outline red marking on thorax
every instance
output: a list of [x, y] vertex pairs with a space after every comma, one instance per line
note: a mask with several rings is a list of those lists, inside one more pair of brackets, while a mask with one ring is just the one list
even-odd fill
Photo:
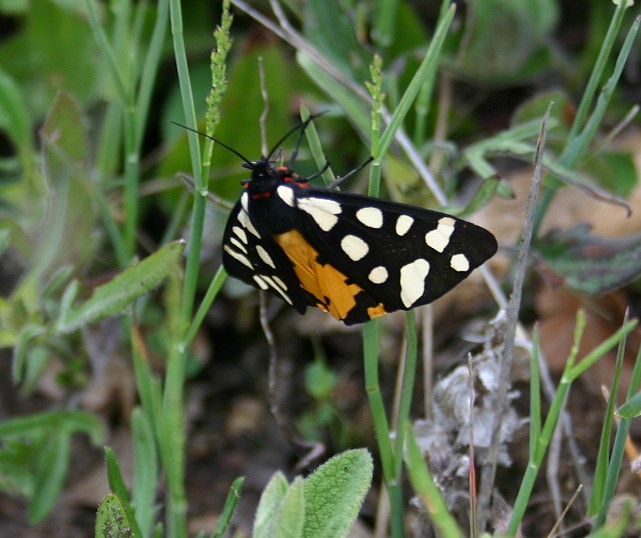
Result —
[[287, 176], [283, 178], [283, 182], [288, 183], [294, 183], [298, 186], [302, 188], [310, 187], [308, 182], [303, 180], [299, 177], [289, 176]]

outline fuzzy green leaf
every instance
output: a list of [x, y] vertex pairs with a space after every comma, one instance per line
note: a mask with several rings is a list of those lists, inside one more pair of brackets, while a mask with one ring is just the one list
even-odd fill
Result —
[[282, 472], [277, 472], [272, 477], [265, 488], [262, 494], [258, 505], [254, 523], [253, 532], [254, 538], [270, 538], [272, 535], [272, 525], [289, 487], [286, 479]]
[[135, 516], [135, 512], [129, 498], [129, 494], [121, 471], [120, 466], [112, 449], [105, 446], [105, 455], [108, 479], [109, 485], [113, 493], [118, 497], [123, 509], [127, 515], [128, 525], [132, 530], [132, 536], [142, 536], [140, 529]]
[[98, 508], [95, 529], [95, 538], [129, 538], [134, 536], [124, 506], [116, 494], [109, 494], [103, 499]]
[[289, 487], [280, 505], [274, 521], [274, 525], [272, 528], [276, 537], [281, 538], [297, 538], [304, 535], [303, 531], [307, 514], [305, 508], [304, 483], [302, 477], [297, 477]]
[[305, 507], [306, 515], [303, 536], [307, 537], [320, 538], [324, 537], [335, 538], [348, 535], [350, 529], [357, 516], [372, 479], [373, 465], [371, 456], [366, 449], [358, 449], [344, 452], [334, 457], [321, 466], [304, 481]]
[[177, 241], [168, 244], [142, 261], [126, 269], [108, 283], [97, 288], [89, 299], [75, 309], [71, 309], [61, 314], [55, 329], [60, 333], [67, 333], [75, 330], [86, 324], [95, 323], [110, 316], [118, 314], [136, 299], [147, 293], [160, 285], [171, 271], [175, 269], [184, 249], [185, 241]]

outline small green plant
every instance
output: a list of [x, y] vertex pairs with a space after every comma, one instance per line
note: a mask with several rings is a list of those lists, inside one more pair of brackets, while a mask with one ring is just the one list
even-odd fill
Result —
[[373, 463], [371, 456], [366, 450], [350, 450], [337, 455], [319, 467], [307, 478], [296, 477], [290, 485], [283, 474], [278, 472], [272, 477], [262, 494], [255, 518], [253, 533], [254, 538], [269, 538], [275, 536], [295, 536], [314, 538], [339, 538], [347, 536], [357, 516], [362, 503], [372, 481]]

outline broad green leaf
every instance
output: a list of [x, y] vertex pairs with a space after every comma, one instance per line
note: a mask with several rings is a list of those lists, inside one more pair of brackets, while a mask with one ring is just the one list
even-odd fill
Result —
[[41, 118], [58, 91], [63, 88], [73, 94], [84, 102], [95, 94], [98, 80], [103, 71], [103, 65], [96, 53], [94, 41], [82, 9], [83, 2], [75, 2], [73, 8], [66, 9], [60, 7], [59, 3], [51, 0], [40, 0], [30, 3], [18, 31], [0, 44], [0, 64], [19, 84], [23, 89], [32, 117]]
[[133, 532], [123, 505], [117, 495], [113, 494], [109, 494], [103, 499], [98, 508], [95, 529], [95, 538], [130, 538], [135, 536]]
[[67, 433], [83, 433], [89, 436], [94, 445], [102, 443], [105, 437], [104, 425], [95, 415], [82, 411], [55, 411], [28, 415], [0, 422], [0, 437], [32, 437], [50, 429], [61, 430]]
[[[398, 2], [396, 14], [396, 27], [393, 32], [398, 36], [402, 36], [402, 39], [395, 39], [389, 43], [388, 53], [385, 58], [392, 58], [399, 59], [410, 64], [412, 63], [412, 55], [425, 46], [429, 39], [426, 28], [417, 12], [422, 8], [418, 5], [411, 5], [406, 2]], [[416, 65], [412, 66], [415, 70]]]
[[283, 473], [280, 471], [274, 474], [263, 491], [257, 509], [253, 529], [253, 534], [254, 538], [272, 538], [272, 525], [289, 487], [286, 479]]
[[[30, 127], [30, 115], [27, 105], [24, 100], [24, 96], [16, 83], [10, 75], [0, 69], [0, 127], [9, 137], [18, 149], [24, 156], [29, 155], [33, 147], [32, 137]], [[21, 159], [24, 165], [27, 160]]]
[[307, 516], [315, 516], [305, 512], [304, 480], [298, 476], [289, 487], [278, 508], [272, 527], [273, 535], [279, 538], [298, 538], [303, 535], [303, 530]]
[[371, 62], [371, 55], [361, 44], [357, 39], [351, 17], [344, 10], [338, 0], [310, 0], [303, 3], [305, 11], [303, 19], [305, 23], [304, 31], [307, 38], [327, 59], [332, 65], [337, 67], [349, 78], [356, 81], [369, 79], [369, 66]]
[[458, 59], [458, 68], [468, 75], [490, 82], [511, 81], [535, 74], [548, 65], [551, 60], [548, 43], [559, 16], [557, 3], [553, 0], [480, 0], [471, 5], [466, 19], [465, 36], [462, 41], [465, 45]]
[[85, 117], [75, 101], [69, 94], [59, 93], [53, 103], [40, 133], [43, 144], [43, 172], [51, 193], [48, 197], [44, 218], [33, 232], [37, 243], [29, 270], [15, 294], [25, 298], [31, 309], [37, 308], [32, 302], [40, 300], [39, 293], [45, 282], [64, 265], [80, 266], [91, 257], [97, 245], [97, 238], [94, 231], [94, 214], [92, 197], [89, 190], [88, 146]]
[[58, 179], [57, 175], [62, 171], [57, 167], [86, 166], [83, 161], [87, 158], [88, 142], [85, 126], [86, 122], [81, 109], [71, 94], [62, 91], [56, 97], [48, 113], [46, 121], [40, 133], [49, 152], [48, 159], [56, 159], [50, 164], [53, 173], [51, 180], [54, 184]]
[[56, 329], [58, 333], [67, 333], [75, 330], [87, 324], [91, 324], [121, 312], [136, 299], [147, 293], [160, 285], [171, 271], [175, 270], [185, 247], [184, 241], [177, 241], [168, 244], [142, 261], [126, 269], [108, 283], [98, 287], [87, 301], [65, 313], [57, 322]]
[[64, 483], [69, 465], [70, 451], [70, 437], [65, 431], [52, 428], [46, 442], [41, 445], [41, 451], [37, 459], [34, 492], [28, 508], [28, 519], [31, 524], [35, 524], [41, 521], [49, 514], [55, 503]]
[[589, 235], [590, 225], [580, 225], [565, 232], [555, 231], [548, 234], [535, 246], [544, 274], [555, 283], [561, 283], [576, 291], [598, 294], [621, 287], [641, 275], [641, 233], [619, 238], [607, 238]]
[[587, 169], [591, 177], [598, 185], [617, 196], [627, 200], [637, 182], [637, 172], [632, 154], [625, 152], [602, 151], [583, 165], [583, 169]]
[[[504, 155], [506, 154], [531, 160], [535, 153], [535, 141], [540, 129], [540, 118], [515, 126], [492, 137], [486, 138], [469, 146], [464, 150], [463, 155], [465, 161], [480, 178], [487, 178], [498, 175], [498, 171], [489, 163], [488, 158], [495, 154]], [[557, 124], [557, 120], [551, 117], [548, 123], [548, 130], [553, 130]], [[545, 166], [552, 166], [548, 162], [544, 161]], [[499, 195], [503, 194], [499, 188]]]
[[34, 442], [34, 438], [16, 439], [3, 438], [0, 450], [0, 490], [14, 496], [21, 496], [28, 500], [33, 495], [35, 480], [33, 470], [33, 463], [39, 450], [40, 442]]
[[[55, 352], [44, 343], [42, 344], [39, 343], [35, 345], [31, 344], [28, 347], [28, 359], [24, 364], [24, 373], [20, 379], [21, 389], [25, 395], [33, 393], [38, 387], [38, 383], [42, 380], [42, 376], [50, 364], [53, 357], [55, 357]], [[42, 340], [46, 340], [45, 336]]]
[[503, 183], [496, 177], [491, 177], [484, 180], [472, 198], [465, 207], [455, 208], [452, 212], [449, 207], [444, 211], [446, 212], [462, 218], [475, 213], [487, 205], [494, 197], [502, 184], [506, 189], [511, 190], [508, 184]]
[[30, 351], [32, 349], [31, 344], [32, 340], [46, 333], [47, 331], [46, 327], [38, 324], [27, 324], [11, 336], [16, 339], [5, 343], [14, 347], [14, 354], [12, 364], [12, 375], [14, 383], [20, 382], [24, 376], [27, 363], [27, 358]]
[[351, 527], [357, 516], [365, 496], [371, 484], [373, 469], [372, 457], [366, 449], [358, 449], [344, 452], [330, 459], [304, 481], [305, 507], [306, 516], [303, 536], [312, 538], [337, 538], [348, 535]]
[[291, 537], [303, 536], [316, 538], [320, 537], [339, 538], [348, 534], [371, 483], [373, 468], [371, 456], [367, 450], [362, 449], [345, 452], [331, 459], [304, 480], [297, 477], [289, 488], [283, 473], [278, 472], [273, 476], [261, 496], [254, 524], [253, 534], [254, 538]]
[[414, 168], [408, 165], [405, 161], [394, 156], [390, 151], [386, 156], [382, 163], [384, 172], [385, 183], [389, 192], [389, 196], [393, 201], [414, 205], [420, 207], [433, 207], [436, 203], [436, 201], [427, 187], [424, 181], [419, 177]]
[[553, 103], [550, 113], [550, 119], [554, 118], [554, 123], [556, 127], [553, 129], [548, 128], [548, 132], [546, 140], [546, 148], [560, 150], [566, 142], [566, 138], [569, 132], [570, 125], [573, 119], [573, 105], [566, 92], [559, 90], [554, 90], [546, 92], [539, 93], [519, 105], [513, 114], [511, 120], [511, 125], [515, 127], [521, 125], [531, 122], [536, 122], [540, 124], [541, 118], [543, 117], [551, 103]]

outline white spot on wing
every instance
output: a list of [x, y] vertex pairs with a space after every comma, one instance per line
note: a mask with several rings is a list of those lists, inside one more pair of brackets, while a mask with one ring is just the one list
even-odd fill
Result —
[[268, 285], [264, 279], [262, 275], [253, 275], [253, 279], [262, 290], [267, 290], [269, 286]]
[[243, 253], [237, 252], [232, 249], [227, 245], [225, 245], [223, 250], [235, 259], [241, 263], [245, 265], [252, 270], [254, 270], [253, 266], [249, 260]]
[[452, 256], [450, 260], [450, 267], [456, 271], [460, 272], [464, 272], [469, 271], [470, 267], [469, 261], [465, 255], [461, 253]]
[[233, 226], [232, 229], [233, 233], [244, 243], [246, 244], [248, 243], [247, 236], [244, 230], [238, 226]]
[[334, 227], [338, 220], [337, 215], [342, 212], [340, 204], [333, 200], [313, 197], [298, 198], [297, 204], [300, 209], [310, 214], [316, 223], [323, 231], [328, 232]]
[[386, 268], [382, 266], [377, 266], [372, 269], [369, 274], [368, 278], [372, 283], [377, 284], [381, 284], [385, 282], [389, 276]]
[[291, 207], [294, 207], [294, 193], [292, 188], [282, 185], [276, 188], [278, 195], [284, 203]]
[[397, 220], [395, 229], [397, 236], [402, 236], [406, 234], [409, 230], [414, 222], [414, 218], [408, 215], [400, 215]]
[[442, 217], [439, 221], [436, 229], [425, 234], [425, 241], [428, 246], [440, 253], [442, 253], [448, 245], [451, 236], [453, 232], [456, 221], [450, 217]]
[[348, 256], [353, 261], [358, 261], [365, 257], [369, 251], [369, 247], [365, 241], [358, 237], [353, 235], [346, 235], [341, 241], [341, 248]]
[[274, 262], [269, 254], [265, 249], [265, 248], [260, 245], [256, 245], [256, 250], [259, 256], [264, 263], [268, 265], [274, 269], [276, 269], [275, 263]]
[[400, 271], [401, 299], [406, 308], [410, 308], [425, 292], [425, 281], [430, 269], [430, 265], [427, 260], [420, 258], [402, 267]]
[[242, 226], [259, 239], [261, 239], [261, 236], [255, 228], [249, 217], [248, 213], [242, 210], [238, 214], [238, 220]]
[[[291, 305], [293, 304], [292, 301], [282, 288], [269, 276], [265, 275], [261, 275], [262, 279], [268, 284], [277, 292], [278, 292], [283, 299]], [[278, 277], [273, 277], [276, 278]]]
[[248, 192], [244, 191], [241, 196], [241, 206], [243, 210], [244, 210], [247, 214], [249, 210], [248, 207]]
[[356, 213], [356, 218], [363, 224], [371, 228], [378, 229], [382, 227], [383, 223], [383, 214], [381, 210], [375, 207], [365, 207], [360, 209]]
[[284, 281], [280, 278], [278, 276], [274, 275], [272, 278], [283, 290], [287, 290], [288, 288]]
[[245, 254], [249, 253], [248, 252], [244, 244], [239, 241], [234, 237], [230, 237], [229, 242], [233, 245], [239, 250]]

